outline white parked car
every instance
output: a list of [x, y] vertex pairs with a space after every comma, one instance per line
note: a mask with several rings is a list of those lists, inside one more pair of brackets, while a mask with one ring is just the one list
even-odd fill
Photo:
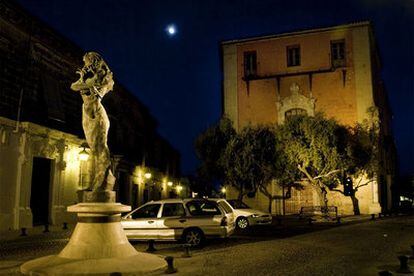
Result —
[[240, 229], [245, 229], [250, 226], [255, 225], [270, 225], [272, 222], [272, 214], [253, 209], [248, 206], [244, 203], [238, 200], [228, 200], [228, 203], [232, 206], [235, 218], [236, 226]]
[[152, 201], [147, 203], [123, 216], [121, 222], [128, 239], [135, 240], [182, 240], [186, 243], [195, 246], [201, 245], [206, 238], [212, 238], [216, 237], [223, 238], [229, 237], [234, 231], [235, 227], [233, 211], [229, 204], [223, 199], [218, 200], [200, 199], [165, 199], [167, 200]]

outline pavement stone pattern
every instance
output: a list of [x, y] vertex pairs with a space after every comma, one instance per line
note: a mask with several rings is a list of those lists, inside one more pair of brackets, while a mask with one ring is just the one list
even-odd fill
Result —
[[[178, 270], [178, 275], [236, 275], [240, 274], [251, 275], [377, 275], [379, 270], [388, 270], [393, 271], [394, 275], [398, 265], [397, 254], [411, 254], [410, 244], [414, 244], [414, 217], [410, 216], [390, 217], [371, 221], [369, 216], [354, 217], [344, 218], [340, 226], [333, 222], [308, 225], [307, 220], [300, 220], [296, 218], [284, 218], [280, 226], [276, 219], [272, 226], [253, 227], [245, 231], [239, 232], [227, 239], [211, 240], [204, 248], [192, 250], [192, 258], [183, 258], [183, 247], [177, 243], [155, 243], [157, 250], [155, 254], [174, 257]], [[50, 233], [43, 233], [43, 227], [28, 229], [28, 237], [19, 237], [20, 231], [8, 231], [0, 234], [0, 275], [20, 275], [19, 266], [26, 261], [43, 256], [59, 253], [69, 240], [71, 229], [63, 230], [58, 227], [50, 227]], [[139, 251], [145, 251], [148, 243], [142, 242], [133, 242], [134, 247]]]

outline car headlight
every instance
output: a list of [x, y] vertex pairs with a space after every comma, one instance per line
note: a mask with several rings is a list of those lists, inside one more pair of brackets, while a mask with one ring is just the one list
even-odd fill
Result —
[[253, 218], [256, 218], [260, 216], [258, 214], [254, 214], [250, 216]]

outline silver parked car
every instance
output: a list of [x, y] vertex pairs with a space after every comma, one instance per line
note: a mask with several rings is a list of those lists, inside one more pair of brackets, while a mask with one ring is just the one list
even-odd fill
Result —
[[201, 245], [205, 239], [214, 237], [223, 238], [230, 236], [234, 231], [235, 227], [233, 211], [228, 203], [223, 199], [214, 200], [204, 199], [164, 199], [166, 200], [153, 201], [149, 202], [134, 210], [122, 217], [121, 223], [128, 238], [132, 240], [182, 240], [186, 243], [195, 246]]
[[245, 229], [250, 226], [255, 225], [270, 225], [272, 222], [272, 214], [253, 209], [244, 203], [238, 200], [228, 200], [228, 203], [232, 206], [235, 218], [236, 226], [240, 229]]

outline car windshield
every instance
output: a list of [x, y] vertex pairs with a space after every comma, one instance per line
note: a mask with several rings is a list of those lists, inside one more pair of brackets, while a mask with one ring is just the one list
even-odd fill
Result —
[[233, 208], [236, 209], [250, 209], [250, 207], [241, 201], [235, 200], [228, 200], [228, 201]]

